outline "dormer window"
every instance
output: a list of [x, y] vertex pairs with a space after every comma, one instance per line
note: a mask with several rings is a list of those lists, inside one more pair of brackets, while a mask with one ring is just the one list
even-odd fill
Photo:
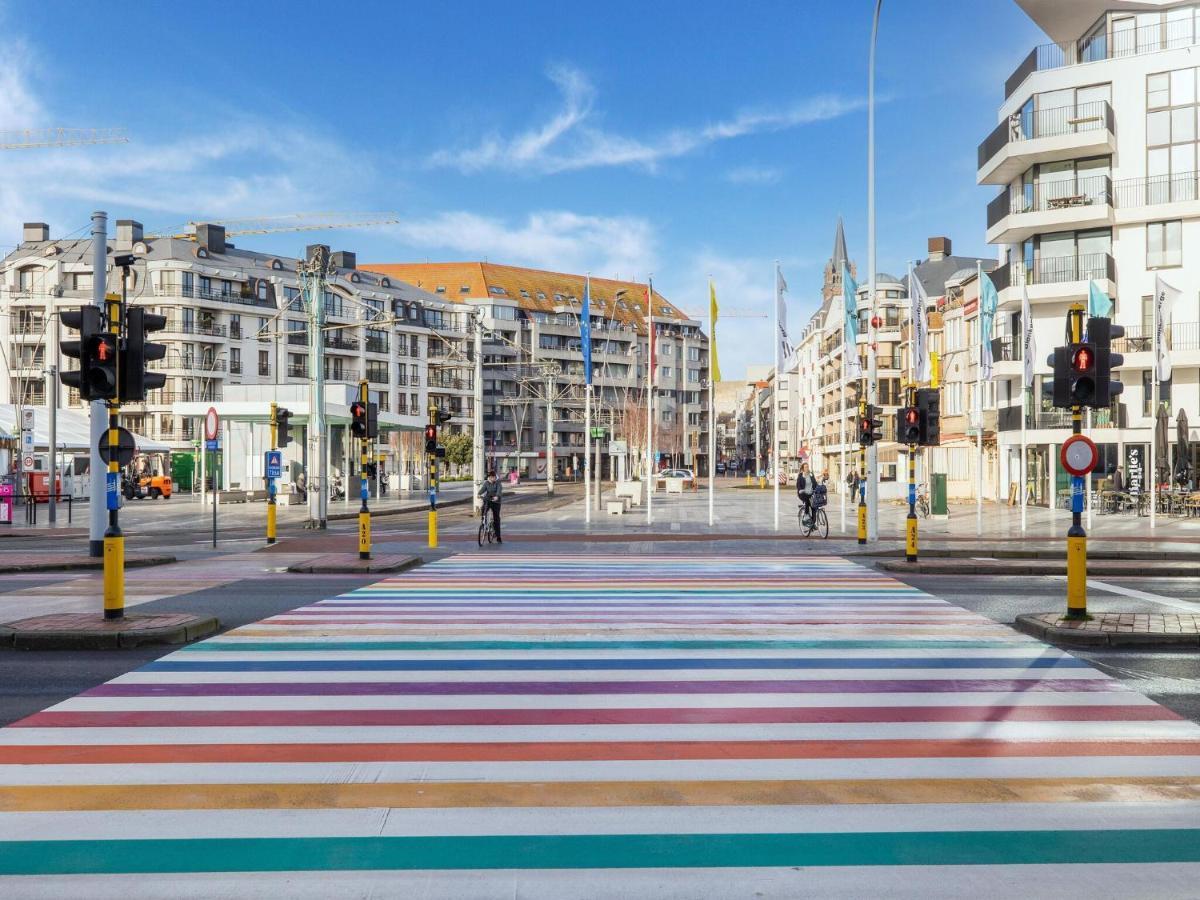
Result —
[[350, 281], [353, 283], [358, 283], [361, 281], [360, 277], [357, 272], [352, 272], [350, 276]]
[[445, 294], [447, 288], [443, 285], [438, 285], [435, 289], [435, 293], [440, 294]]
[[506, 289], [500, 286], [494, 285], [489, 287], [489, 293], [496, 296], [507, 296]]
[[469, 285], [461, 285], [459, 290], [460, 294], [469, 294], [471, 289]]
[[542, 300], [546, 300], [546, 294], [542, 291], [538, 291], [536, 295], [537, 299]]
[[271, 269], [278, 271], [283, 269], [283, 265], [280, 259], [274, 259], [271, 263]]

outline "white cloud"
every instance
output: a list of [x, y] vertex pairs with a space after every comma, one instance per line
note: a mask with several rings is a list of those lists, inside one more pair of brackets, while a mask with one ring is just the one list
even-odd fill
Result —
[[583, 73], [571, 67], [556, 67], [549, 74], [562, 96], [562, 107], [547, 121], [510, 137], [494, 134], [486, 137], [476, 146], [458, 150], [439, 150], [429, 160], [433, 166], [456, 168], [466, 174], [489, 169], [548, 174], [602, 167], [635, 167], [653, 172], [662, 161], [682, 157], [710, 144], [754, 134], [779, 131], [843, 116], [865, 106], [862, 100], [825, 95], [794, 102], [776, 109], [747, 109], [730, 118], [698, 126], [674, 128], [660, 134], [643, 139], [614, 134], [592, 124], [595, 89]]
[[736, 185], [763, 185], [774, 184], [781, 180], [783, 173], [781, 169], [773, 167], [750, 165], [735, 168], [726, 173], [726, 180]]
[[413, 246], [456, 253], [469, 258], [494, 258], [505, 262], [563, 271], [580, 272], [590, 271], [598, 277], [643, 277], [654, 268], [658, 239], [650, 223], [638, 217], [609, 217], [582, 215], [567, 211], [547, 211], [531, 213], [522, 223], [513, 223], [464, 211], [451, 211], [424, 220], [408, 221], [394, 228], [398, 236]]

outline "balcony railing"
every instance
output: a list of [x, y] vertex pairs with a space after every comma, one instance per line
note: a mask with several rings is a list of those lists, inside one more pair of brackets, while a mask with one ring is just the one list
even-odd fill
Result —
[[299, 332], [293, 331], [288, 333], [287, 338], [288, 345], [305, 346], [308, 344], [308, 337], [306, 332], [302, 331]]
[[1179, 174], [1154, 176], [1145, 178], [1125, 179], [1117, 182], [1114, 186], [1114, 205], [1120, 208], [1131, 208], [1200, 199], [1200, 172], [1188, 172]]
[[307, 379], [308, 377], [308, 367], [305, 365], [288, 364], [287, 371], [288, 377]]
[[389, 352], [388, 341], [380, 339], [367, 337], [365, 350], [368, 352], [384, 354]]
[[1106, 176], [1093, 176], [1085, 178], [1053, 180], [1026, 186], [1020, 191], [1012, 192], [1007, 188], [987, 206], [987, 224], [990, 229], [1008, 215], [1069, 209], [1099, 205], [1113, 205], [1112, 181]]
[[1105, 101], [1093, 101], [1074, 105], [1027, 112], [1015, 113], [999, 124], [979, 146], [977, 154], [977, 168], [981, 168], [1008, 144], [1034, 139], [1080, 133], [1104, 129], [1110, 133], [1114, 131], [1114, 115], [1110, 104]]
[[229, 370], [231, 374], [242, 374], [242, 365], [241, 361], [231, 361], [229, 364]]
[[355, 351], [359, 348], [358, 340], [335, 332], [327, 332], [324, 336], [324, 347], [331, 349]]
[[1005, 97], [1011, 96], [1032, 72], [1047, 70], [1089, 62], [1139, 55], [1191, 46], [1200, 41], [1200, 29], [1194, 29], [1191, 16], [1185, 19], [1118, 30], [1103, 30], [1079, 41], [1063, 45], [1047, 44], [1035, 47], [1005, 82]]
[[1012, 337], [999, 337], [993, 339], [991, 343], [993, 362], [1012, 362], [1021, 360], [1021, 343]]
[[182, 320], [169, 320], [164, 330], [169, 333], [222, 337], [226, 335], [226, 327], [219, 324], [190, 322]]
[[265, 300], [258, 300], [253, 294], [227, 293], [219, 290], [205, 289], [195, 286], [189, 288], [179, 285], [165, 285], [156, 289], [154, 293], [155, 297], [173, 297], [223, 302], [249, 306], [268, 307], [273, 308], [273, 304]]
[[147, 404], [170, 404], [180, 402], [190, 402], [221, 401], [223, 392], [217, 386], [213, 386], [209, 389], [190, 391], [150, 391], [147, 395]]
[[226, 361], [220, 359], [212, 360], [190, 356], [173, 355], [165, 359], [148, 363], [146, 368], [156, 371], [171, 369], [195, 370], [204, 373], [226, 372]]

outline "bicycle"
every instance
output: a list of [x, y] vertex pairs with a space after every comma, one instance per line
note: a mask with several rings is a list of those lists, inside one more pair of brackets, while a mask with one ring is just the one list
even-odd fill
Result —
[[822, 539], [827, 539], [829, 527], [828, 521], [824, 506], [813, 507], [811, 520], [806, 520], [804, 507], [802, 503], [798, 510], [798, 517], [800, 529], [803, 537], [809, 537], [819, 532]]
[[929, 518], [931, 511], [927, 493], [924, 488], [920, 488], [917, 493], [916, 502], [916, 512], [922, 518]]
[[490, 545], [496, 541], [496, 535], [493, 518], [490, 514], [486, 504], [481, 509], [481, 522], [478, 533], [478, 543], [480, 547], [484, 546], [485, 542]]

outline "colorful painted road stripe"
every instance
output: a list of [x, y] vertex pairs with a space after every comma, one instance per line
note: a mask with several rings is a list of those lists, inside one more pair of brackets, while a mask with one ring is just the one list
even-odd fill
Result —
[[[818, 882], [825, 895], [870, 896], [894, 872], [894, 895], [947, 896], [948, 886], [994, 880], [993, 896], [1041, 896], [1050, 872], [1067, 865], [1080, 895], [1169, 897], [1200, 884], [1200, 728], [1069, 655], [864, 567], [835, 557], [471, 556], [455, 557], [189, 646], [0, 731], [0, 892], [7, 896], [200, 896], [222, 894], [601, 897], [656, 896], [750, 896], [768, 881], [776, 896], [802, 896]], [[694, 881], [690, 871], [722, 868], [737, 878]]]

